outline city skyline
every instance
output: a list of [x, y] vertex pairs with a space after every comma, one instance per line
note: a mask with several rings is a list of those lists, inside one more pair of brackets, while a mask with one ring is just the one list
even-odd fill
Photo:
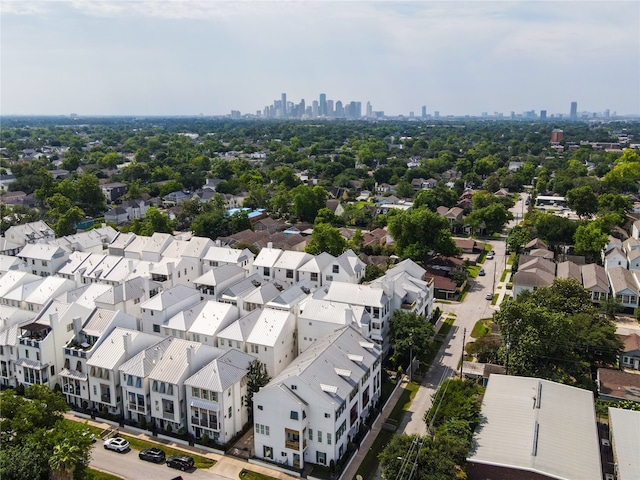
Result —
[[369, 101], [374, 112], [384, 112], [386, 116], [422, 116], [422, 106], [443, 116], [476, 116], [540, 111], [570, 115], [570, 102], [578, 102], [578, 112], [617, 112], [618, 116], [640, 114], [640, 45], [636, 38], [640, 27], [640, 3], [629, 1], [598, 2], [582, 1], [550, 2], [471, 2], [447, 1], [379, 2], [252, 2], [144, 1], [122, 2], [96, 1], [22, 2], [2, 1], [0, 110], [2, 114], [157, 115], [228, 115], [233, 110], [253, 115], [283, 92], [296, 103], [304, 98], [312, 108], [319, 92], [344, 103], [361, 102], [364, 115]]

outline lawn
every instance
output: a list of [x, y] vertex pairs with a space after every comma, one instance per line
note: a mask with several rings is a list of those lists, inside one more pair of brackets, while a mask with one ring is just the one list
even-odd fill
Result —
[[470, 265], [468, 266], [467, 267], [467, 271], [470, 277], [475, 278], [477, 277], [481, 268], [481, 266], [479, 265]]
[[118, 476], [104, 472], [99, 471], [91, 468], [86, 468], [83, 473], [82, 480], [122, 480], [123, 477]]
[[508, 273], [511, 273], [511, 270], [509, 269], [505, 269], [507, 270], [504, 270], [501, 276], [500, 282], [504, 282]]
[[245, 469], [244, 469], [239, 473], [239, 478], [245, 480], [278, 480], [273, 477], [269, 476], [256, 472]]
[[443, 323], [437, 333], [437, 335], [444, 337], [446, 337], [450, 331], [455, 321], [455, 318], [448, 318], [443, 321]]
[[492, 319], [488, 318], [478, 320], [474, 326], [470, 335], [473, 338], [479, 338], [491, 332], [491, 320]]
[[[158, 447], [165, 451], [167, 457], [174, 455], [184, 455], [185, 451], [172, 448], [164, 444], [157, 442], [152, 442], [129, 436], [125, 434], [119, 434], [119, 436], [126, 439], [129, 443], [131, 448], [137, 450], [142, 450], [147, 448]], [[216, 461], [196, 454], [189, 453], [194, 459], [196, 468], [200, 468], [207, 469], [215, 465]], [[98, 438], [102, 432], [102, 429], [89, 425], [86, 425]]]

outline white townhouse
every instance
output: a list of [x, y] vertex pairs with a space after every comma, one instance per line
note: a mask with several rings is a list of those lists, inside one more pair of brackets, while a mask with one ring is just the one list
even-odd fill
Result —
[[243, 305], [242, 312], [249, 312], [257, 309], [261, 309], [269, 302], [273, 300], [280, 295], [284, 288], [283, 286], [279, 284], [277, 280], [271, 280], [273, 281], [263, 283], [245, 296], [243, 300]]
[[17, 256], [26, 262], [29, 271], [34, 274], [44, 277], [53, 275], [65, 264], [70, 252], [55, 244], [35, 243], [37, 244], [28, 244], [24, 246]]
[[0, 385], [3, 387], [16, 387], [16, 362], [18, 358], [18, 338], [20, 331], [20, 326], [24, 324], [29, 323], [33, 320], [34, 315], [29, 312], [13, 307], [8, 307], [4, 306], [0, 308]]
[[297, 355], [295, 332], [296, 328], [296, 316], [290, 312], [271, 309], [260, 310], [260, 314], [246, 341], [247, 353], [256, 357], [265, 365], [268, 373], [271, 377], [275, 376], [290, 364]]
[[119, 367], [125, 362], [141, 351], [161, 341], [160, 337], [146, 333], [118, 327], [113, 330], [108, 336], [96, 349], [90, 359], [87, 360], [87, 368], [89, 375], [89, 408], [113, 414], [118, 414], [122, 412], [122, 403]]
[[255, 310], [246, 314], [218, 333], [217, 337], [218, 341], [218, 347], [224, 349], [229, 349], [233, 348], [244, 352], [248, 352], [247, 341], [257, 322], [262, 312], [259, 310]]
[[155, 344], [141, 351], [125, 362], [119, 367], [120, 383], [122, 391], [123, 408], [124, 418], [135, 422], [147, 424], [151, 422], [151, 407], [150, 398], [151, 386], [148, 377], [158, 361], [161, 359], [168, 347], [175, 338], [173, 337], [168, 337], [160, 340]]
[[193, 285], [200, 291], [203, 298], [210, 299], [219, 299], [224, 291], [230, 286], [246, 278], [248, 273], [246, 269], [236, 265], [228, 265], [226, 264], [206, 270], [201, 276], [193, 280]]
[[613, 248], [607, 253], [603, 257], [603, 262], [605, 270], [609, 270], [616, 267], [621, 267], [626, 269], [628, 266], [628, 261], [626, 255], [621, 248]]
[[74, 336], [64, 347], [64, 364], [59, 374], [62, 381], [62, 391], [68, 403], [78, 407], [87, 408], [89, 404], [89, 388], [87, 362], [112, 330], [118, 327], [129, 329], [136, 329], [136, 319], [125, 313], [94, 308], [87, 319], [79, 316], [72, 318]]
[[162, 333], [166, 336], [173, 336], [182, 339], [199, 342], [211, 346], [218, 346], [217, 334], [222, 330], [238, 319], [238, 311], [233, 305], [221, 303], [214, 300], [204, 300], [193, 306], [185, 309], [179, 312], [162, 325]]
[[0, 254], [0, 275], [1, 275], [10, 271], [26, 271], [28, 267], [26, 263], [22, 260], [14, 256]]
[[640, 249], [635, 249], [633, 250], [632, 250], [627, 253], [628, 261], [628, 269], [631, 270], [636, 271], [640, 271]]
[[385, 356], [389, 349], [389, 340], [390, 322], [392, 311], [391, 300], [384, 290], [384, 289], [368, 285], [354, 284], [342, 282], [333, 282], [324, 290], [320, 290], [314, 294], [314, 298], [319, 298], [331, 302], [337, 302], [347, 304], [353, 306], [362, 306], [371, 317], [370, 335], [369, 338], [382, 347], [383, 353]]
[[245, 309], [245, 298], [261, 287], [266, 282], [262, 276], [258, 274], [252, 274], [246, 278], [233, 284], [224, 290], [218, 300], [223, 303], [228, 303], [234, 305], [238, 310], [240, 316], [250, 311]]
[[18, 348], [16, 364], [17, 368], [16, 377], [17, 384], [42, 384], [53, 388], [56, 383], [60, 384], [59, 375], [64, 359], [64, 353], [63, 348], [74, 335], [73, 326], [73, 319], [77, 317], [86, 318], [91, 310], [76, 304], [66, 304], [55, 301], [50, 301], [46, 308], [41, 311], [34, 321], [20, 326], [18, 340]]
[[61, 237], [49, 242], [49, 243], [58, 245], [70, 252], [77, 252], [75, 251], [94, 253], [108, 253], [107, 251], [110, 243], [121, 234], [112, 227], [104, 224], [101, 227], [71, 235]]
[[300, 305], [300, 311], [297, 318], [297, 330], [298, 352], [300, 354], [318, 340], [346, 326], [353, 326], [364, 338], [370, 338], [371, 315], [361, 306], [353, 306], [341, 303], [310, 298]]
[[607, 273], [611, 287], [612, 295], [621, 302], [621, 306], [624, 308], [634, 309], [639, 306], [640, 286], [637, 276], [633, 272], [622, 267], [612, 267], [607, 270]]
[[[82, 278], [82, 273], [88, 268], [86, 264], [83, 268], [84, 263], [91, 257], [92, 253], [88, 252], [81, 252], [77, 251], [69, 254], [64, 264], [57, 271], [56, 275], [60, 277], [75, 281], [77, 286], [79, 287], [83, 285]], [[101, 256], [100, 254], [93, 254]]]
[[[151, 237], [143, 236], [137, 236], [130, 240], [123, 248], [123, 252], [122, 256], [125, 258], [129, 258], [137, 260], [141, 260], [143, 257], [143, 250], [148, 241]], [[161, 256], [157, 255], [156, 261], [158, 261]]]
[[[16, 306], [25, 310], [36, 312], [40, 312], [50, 300], [64, 293], [75, 289], [75, 282], [55, 276], [45, 278], [40, 282], [36, 282], [20, 287], [7, 295], [7, 299], [15, 301]], [[17, 296], [13, 297], [14, 292]]]
[[200, 276], [203, 272], [203, 259], [207, 252], [214, 244], [211, 239], [203, 237], [194, 236], [187, 240], [175, 240], [163, 251], [163, 258], [183, 259], [195, 263], [195, 270], [193, 274], [193, 278]]
[[37, 275], [22, 271], [10, 271], [0, 276], [0, 302], [3, 308], [7, 306], [12, 306], [16, 308], [21, 308], [21, 303], [15, 300], [16, 294], [10, 294], [20, 287], [30, 285], [29, 291], [33, 290], [35, 286], [42, 282], [43, 278]]
[[320, 288], [328, 283], [326, 276], [328, 272], [332, 272], [328, 274], [333, 278], [333, 265], [336, 264], [336, 257], [326, 252], [323, 252], [309, 260], [309, 261], [299, 268], [300, 276], [300, 280], [307, 282], [313, 291]]
[[155, 232], [151, 237], [147, 237], [147, 240], [141, 250], [141, 255], [140, 259], [152, 262], [159, 262], [162, 258], [164, 252], [174, 240], [173, 235], [166, 233], [161, 233]]
[[201, 295], [197, 290], [183, 285], [178, 285], [168, 290], [160, 292], [148, 300], [140, 304], [141, 316], [141, 331], [148, 333], [160, 334], [162, 325], [179, 312], [195, 305], [201, 301]]
[[202, 263], [203, 272], [225, 265], [234, 265], [242, 268], [249, 272], [253, 272], [253, 263], [256, 256], [248, 249], [236, 249], [228, 247], [224, 247], [217, 245], [210, 246], [203, 258]]
[[164, 290], [168, 289], [177, 285], [193, 286], [193, 281], [199, 276], [198, 269], [200, 264], [196, 260], [189, 258], [179, 258], [163, 257], [160, 261], [149, 265], [149, 271], [152, 280], [160, 284]]
[[262, 249], [254, 260], [253, 265], [253, 272], [261, 276], [264, 281], [268, 281], [275, 278], [275, 266], [283, 250], [279, 249], [273, 247], [271, 242], [268, 242], [267, 247]]
[[9, 242], [22, 246], [28, 244], [35, 243], [41, 240], [47, 241], [55, 239], [55, 235], [52, 229], [43, 221], [38, 221], [25, 224], [12, 226], [7, 229], [4, 236]]
[[296, 283], [300, 280], [299, 272], [299, 268], [313, 258], [313, 255], [304, 252], [290, 251], [283, 251], [277, 260], [274, 265], [274, 278], [282, 285], [290, 286]]
[[145, 261], [137, 261], [130, 259], [126, 259], [122, 258], [121, 261], [115, 263], [109, 271], [105, 270], [99, 277], [100, 282], [116, 286], [120, 285], [127, 280], [139, 277], [151, 277], [150, 270], [153, 265], [153, 263]]
[[335, 261], [328, 265], [323, 272], [324, 278], [326, 283], [333, 281], [336, 281], [352, 283], [359, 283], [365, 276], [366, 265], [357, 255], [353, 250], [349, 249], [336, 258]]
[[200, 440], [204, 434], [211, 440], [219, 444], [226, 444], [238, 434], [242, 432], [249, 420], [248, 409], [245, 404], [245, 398], [247, 394], [247, 376], [249, 364], [255, 358], [234, 348], [227, 351], [184, 381], [188, 411], [188, 431], [196, 438]]
[[280, 292], [278, 296], [267, 302], [264, 306], [265, 308], [269, 308], [288, 311], [296, 314], [299, 310], [299, 306], [305, 299], [310, 297], [310, 289], [307, 283], [303, 281], [296, 284]]
[[263, 460], [303, 469], [306, 463], [328, 466], [342, 457], [347, 452], [347, 444], [355, 435], [360, 425], [366, 418], [373, 404], [377, 402], [381, 391], [380, 367], [382, 353], [379, 346], [367, 340], [352, 327], [345, 327], [317, 341], [294, 361], [290, 366], [275, 377], [253, 397], [254, 443], [255, 456]]
[[146, 277], [135, 277], [116, 286], [109, 285], [107, 290], [95, 297], [93, 301], [97, 307], [115, 311], [121, 311], [135, 317], [138, 321], [138, 325], [134, 328], [142, 330], [141, 311], [141, 304], [158, 294], [160, 287], [156, 282], [151, 281]]
[[410, 259], [402, 262], [390, 269], [381, 277], [371, 282], [371, 286], [382, 288], [392, 300], [391, 307], [393, 311], [400, 309], [422, 315], [428, 318], [432, 315], [433, 310], [434, 292], [433, 279], [424, 280], [425, 270]]
[[205, 365], [221, 355], [223, 351], [217, 348], [181, 339], [174, 339], [157, 361], [149, 376], [149, 381], [151, 385], [150, 397], [151, 413], [152, 420], [159, 429], [167, 429], [169, 425], [173, 431], [187, 427], [187, 404], [184, 384], [185, 380], [197, 372]]
[[111, 255], [123, 257], [125, 256], [125, 250], [138, 236], [134, 233], [121, 233], [111, 241], [108, 246], [108, 254]]

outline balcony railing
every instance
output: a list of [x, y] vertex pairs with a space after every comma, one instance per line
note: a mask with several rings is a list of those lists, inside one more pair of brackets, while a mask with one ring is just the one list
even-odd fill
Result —
[[18, 342], [22, 345], [34, 347], [39, 348], [39, 341], [26, 339], [27, 338], [20, 338]]
[[1, 374], [2, 377], [8, 377], [9, 375], [8, 376], [8, 371], [6, 369], [2, 369], [0, 374]]
[[172, 420], [172, 422], [175, 418], [175, 417], [174, 413], [165, 411], [164, 413], [163, 411], [163, 418], [168, 420]]
[[403, 303], [401, 304], [401, 308], [406, 310], [410, 310], [414, 308], [416, 304], [416, 301], [415, 301], [411, 303]]
[[101, 397], [101, 401], [104, 403], [110, 403], [111, 401], [111, 399], [110, 394], [102, 394]]
[[299, 450], [300, 448], [300, 442], [298, 441], [291, 441], [287, 440], [286, 442], [285, 440], [285, 447], [289, 449], [295, 450]]

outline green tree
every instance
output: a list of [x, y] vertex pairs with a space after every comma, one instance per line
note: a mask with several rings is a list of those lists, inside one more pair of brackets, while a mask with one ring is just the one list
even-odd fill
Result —
[[259, 360], [256, 359], [250, 362], [247, 374], [247, 394], [245, 398], [245, 405], [249, 411], [249, 417], [253, 419], [253, 395], [260, 390], [260, 388], [268, 384], [271, 379], [267, 371], [266, 365]]
[[467, 223], [477, 230], [483, 223], [486, 229], [488, 235], [492, 235], [499, 232], [503, 229], [507, 222], [513, 219], [513, 214], [503, 205], [499, 203], [492, 203], [492, 204], [474, 211], [467, 217], [466, 222]]
[[88, 215], [94, 217], [102, 215], [107, 210], [106, 205], [106, 199], [100, 187], [98, 178], [94, 175], [88, 174], [84, 174], [78, 178], [76, 186], [77, 190], [77, 206], [81, 209]]
[[327, 224], [322, 223], [314, 225], [314, 227], [310, 242], [306, 245], [305, 252], [315, 255], [325, 252], [335, 256], [341, 255], [347, 248], [347, 241], [341, 234], [339, 229]]
[[566, 192], [567, 203], [569, 207], [576, 212], [579, 217], [592, 217], [598, 210], [598, 199], [591, 188], [591, 187], [585, 185], [585, 186], [574, 188]]
[[85, 455], [81, 448], [77, 445], [72, 444], [67, 438], [61, 443], [53, 446], [53, 453], [49, 458], [49, 464], [52, 470], [54, 480], [72, 480], [74, 471], [77, 465], [83, 461], [85, 457]]
[[396, 250], [399, 255], [405, 258], [410, 258], [421, 263], [429, 254], [440, 254], [446, 256], [452, 256], [457, 254], [458, 250], [451, 236], [449, 221], [443, 217], [425, 207], [421, 207], [408, 211], [397, 212], [388, 219], [388, 228], [395, 241]]
[[410, 350], [413, 349], [414, 357], [420, 357], [428, 353], [432, 346], [431, 339], [434, 333], [434, 327], [425, 317], [414, 312], [405, 312], [401, 310], [396, 310], [393, 315], [391, 321], [390, 344], [393, 352], [392, 357], [394, 364], [399, 365], [409, 365]]
[[150, 207], [143, 219], [134, 219], [130, 230], [138, 235], [150, 236], [154, 233], [172, 233], [174, 228], [174, 222], [170, 219], [168, 215], [162, 212], [156, 207]]
[[72, 206], [66, 211], [60, 215], [52, 227], [56, 236], [58, 237], [75, 234], [77, 230], [76, 227], [85, 217], [85, 212], [76, 206]]
[[293, 201], [293, 214], [301, 220], [308, 222], [314, 222], [319, 210], [325, 207], [326, 203], [327, 193], [325, 189], [319, 186], [314, 186], [300, 185], [291, 190], [291, 197]]
[[531, 239], [531, 237], [528, 229], [521, 226], [516, 226], [511, 229], [507, 237], [507, 244], [509, 251], [517, 253], [521, 251], [522, 247], [528, 243]]
[[584, 255], [592, 259], [596, 259], [599, 258], [600, 253], [608, 241], [608, 234], [604, 232], [596, 222], [590, 222], [585, 225], [578, 226], [574, 235], [574, 241], [576, 253]]

